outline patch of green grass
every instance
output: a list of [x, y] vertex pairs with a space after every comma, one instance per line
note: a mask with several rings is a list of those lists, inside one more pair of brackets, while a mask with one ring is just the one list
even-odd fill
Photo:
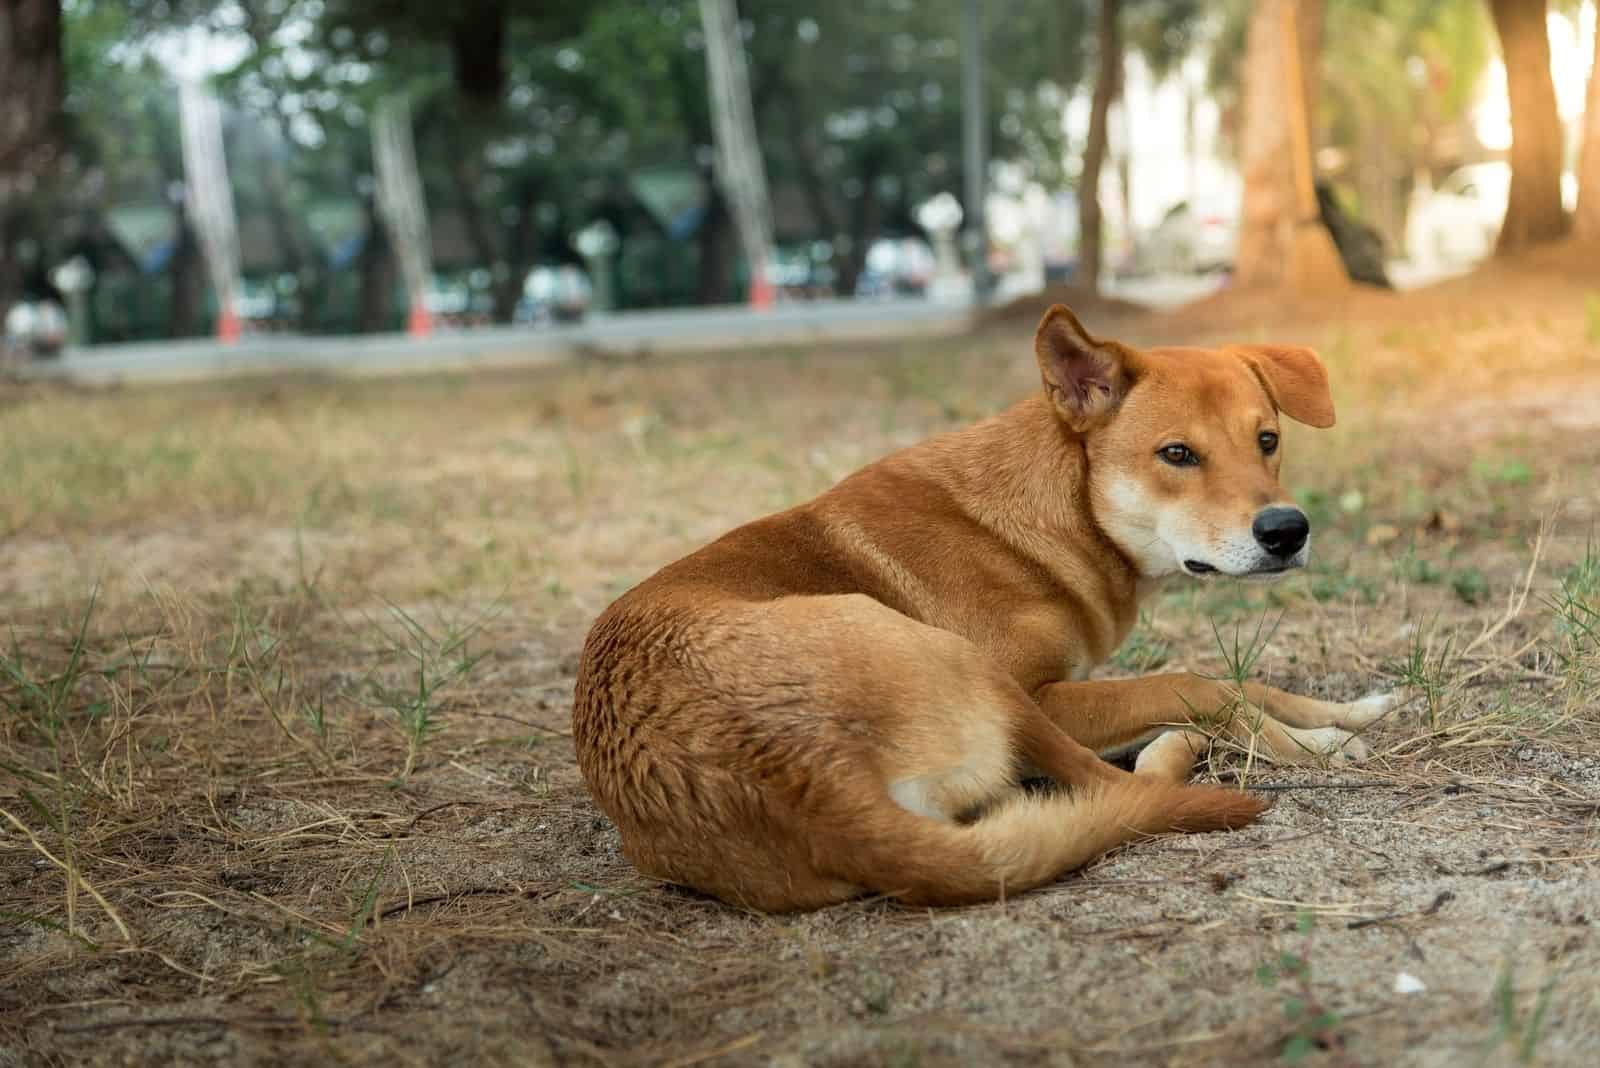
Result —
[[1413, 542], [1403, 553], [1394, 558], [1393, 565], [1395, 576], [1403, 581], [1419, 585], [1436, 585], [1443, 580], [1445, 573], [1441, 568], [1426, 557], [1418, 554], [1416, 546]]
[[485, 615], [464, 625], [447, 624], [436, 634], [399, 606], [388, 605], [397, 629], [377, 628], [393, 652], [411, 664], [406, 685], [392, 685], [375, 676], [367, 678], [366, 688], [370, 703], [393, 714], [405, 737], [407, 748], [403, 767], [397, 776], [402, 781], [409, 778], [427, 741], [440, 729], [443, 711], [441, 698], [445, 691], [466, 679], [488, 653], [469, 651], [469, 642], [480, 633], [491, 617]]
[[1533, 468], [1526, 462], [1516, 456], [1495, 458], [1481, 457], [1472, 461], [1471, 472], [1477, 477], [1494, 484], [1517, 486], [1523, 486], [1531, 482], [1533, 475]]
[[1333, 525], [1337, 516], [1334, 501], [1326, 491], [1315, 488], [1295, 488], [1294, 498], [1308, 517], [1313, 530], [1324, 529]]
[[1137, 624], [1127, 638], [1112, 656], [1111, 661], [1117, 668], [1132, 674], [1143, 674], [1159, 669], [1171, 659], [1172, 644], [1153, 630], [1152, 615], [1141, 609]]
[[1556, 593], [1545, 600], [1555, 616], [1556, 634], [1554, 653], [1569, 683], [1583, 688], [1593, 681], [1600, 663], [1600, 552], [1591, 536], [1586, 545], [1584, 557], [1564, 574]]
[[1325, 569], [1319, 567], [1312, 572], [1309, 579], [1309, 591], [1312, 597], [1319, 602], [1344, 601], [1352, 597], [1369, 606], [1377, 601], [1378, 584], [1370, 578], [1342, 570]]
[[1600, 553], [1592, 533], [1586, 542], [1584, 557], [1567, 570], [1561, 581], [1562, 590], [1569, 596], [1581, 600], [1593, 600], [1600, 592]]
[[1475, 567], [1454, 571], [1450, 577], [1450, 586], [1455, 595], [1464, 603], [1470, 605], [1478, 605], [1488, 597], [1489, 587], [1487, 578], [1482, 571]]
[[1421, 691], [1426, 701], [1425, 719], [1430, 727], [1438, 725], [1448, 687], [1453, 636], [1446, 636], [1435, 651], [1433, 647], [1432, 628], [1417, 625], [1414, 631], [1406, 659], [1398, 665], [1396, 672], [1401, 685]]
[[65, 875], [63, 931], [80, 941], [77, 904], [80, 891], [93, 898], [126, 941], [131, 941], [129, 930], [117, 911], [81, 872], [74, 818], [84, 788], [70, 763], [79, 759], [78, 747], [67, 736], [75, 713], [88, 712], [88, 719], [98, 718], [97, 702], [82, 706], [81, 685], [94, 674], [88, 666], [89, 630], [99, 596], [98, 586], [93, 589], [73, 630], [65, 666], [55, 674], [43, 673], [29, 664], [13, 631], [10, 655], [0, 655], [0, 705], [8, 717], [15, 717], [44, 740], [50, 753], [51, 773], [47, 775], [1, 759], [0, 766], [28, 785], [19, 787], [17, 792], [39, 822], [57, 837], [59, 856], [46, 847], [20, 817], [0, 807], [0, 818], [23, 834], [38, 855]]
[[[1312, 969], [1308, 954], [1283, 951], [1275, 959], [1257, 966], [1255, 978], [1267, 991], [1281, 996], [1281, 1006], [1289, 1031], [1279, 1048], [1279, 1056], [1286, 1063], [1299, 1063], [1316, 1051], [1340, 1048], [1343, 1040], [1338, 1030], [1343, 1018], [1326, 1006], [1313, 988]], [[1303, 909], [1297, 915], [1296, 932], [1309, 936], [1315, 925], [1315, 916]]]
[[[1266, 613], [1257, 616], [1253, 631], [1246, 637], [1242, 626], [1235, 624], [1231, 637], [1225, 637], [1219, 624], [1213, 619], [1212, 632], [1225, 669], [1221, 675], [1210, 677], [1217, 681], [1227, 683], [1231, 692], [1231, 703], [1216, 711], [1218, 722], [1231, 723], [1234, 717], [1245, 716], [1247, 728], [1253, 736], [1259, 734], [1265, 723], [1265, 710], [1250, 703], [1246, 695], [1246, 685], [1282, 620], [1282, 613], [1268, 627]], [[1248, 782], [1257, 746], [1253, 743], [1247, 748], [1245, 765], [1240, 776], [1241, 784]], [[1189, 718], [1196, 723], [1204, 723], [1208, 717], [1199, 709], [1188, 706]]]

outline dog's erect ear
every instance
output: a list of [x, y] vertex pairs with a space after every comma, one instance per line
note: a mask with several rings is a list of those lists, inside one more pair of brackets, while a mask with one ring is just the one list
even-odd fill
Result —
[[1335, 412], [1326, 371], [1320, 359], [1313, 350], [1303, 347], [1272, 345], [1241, 345], [1242, 356], [1255, 372], [1279, 411], [1300, 423], [1319, 428], [1332, 427], [1335, 422]]
[[1114, 411], [1132, 384], [1134, 376], [1129, 350], [1112, 342], [1105, 342], [1092, 337], [1067, 307], [1059, 304], [1052, 306], [1043, 318], [1036, 333], [1035, 350], [1045, 390], [1063, 420], [1077, 432], [1085, 431]]

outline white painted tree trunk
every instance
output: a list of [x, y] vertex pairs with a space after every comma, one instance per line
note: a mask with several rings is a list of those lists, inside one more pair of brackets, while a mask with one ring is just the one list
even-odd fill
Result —
[[375, 109], [373, 120], [373, 144], [379, 212], [401, 268], [410, 303], [410, 328], [413, 333], [428, 333], [429, 317], [425, 303], [431, 279], [431, 249], [427, 213], [416, 162], [409, 106], [403, 96], [388, 96]]
[[716, 176], [731, 210], [750, 272], [752, 299], [759, 304], [765, 291], [765, 272], [772, 259], [772, 218], [767, 184], [753, 112], [745, 54], [734, 0], [701, 0], [700, 5], [706, 48], [711, 111], [716, 149]]
[[187, 192], [187, 213], [197, 232], [203, 258], [218, 305], [218, 334], [226, 341], [238, 337], [238, 298], [240, 291], [240, 252], [236, 218], [224, 153], [221, 109], [217, 99], [192, 82], [180, 86], [180, 133]]

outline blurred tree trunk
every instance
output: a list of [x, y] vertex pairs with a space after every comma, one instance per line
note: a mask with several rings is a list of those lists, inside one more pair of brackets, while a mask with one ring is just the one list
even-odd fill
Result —
[[882, 220], [882, 207], [879, 197], [879, 181], [885, 161], [877, 151], [871, 151], [863, 162], [859, 176], [862, 184], [860, 195], [853, 200], [851, 210], [848, 253], [841, 262], [838, 281], [840, 296], [853, 296], [865, 263], [870, 244], [879, 231]]
[[389, 248], [387, 232], [378, 210], [375, 197], [367, 197], [366, 237], [359, 255], [359, 284], [357, 330], [362, 333], [380, 332], [388, 328], [392, 314], [393, 292], [395, 281], [395, 264]]
[[514, 199], [515, 219], [508, 237], [505, 258], [509, 268], [504, 277], [495, 281], [497, 303], [504, 301], [509, 309], [508, 318], [514, 318], [516, 307], [521, 298], [527, 275], [538, 261], [538, 207], [543, 184], [539, 177], [525, 174], [518, 178], [514, 187]]
[[1306, 125], [1310, 133], [1310, 147], [1313, 156], [1320, 141], [1318, 122], [1321, 114], [1319, 103], [1323, 81], [1322, 75], [1323, 31], [1325, 20], [1325, 0], [1298, 0], [1296, 7], [1296, 27], [1299, 50], [1301, 85], [1300, 98], [1305, 109]]
[[[1296, 159], [1291, 108], [1300, 107], [1309, 142], [1300, 165], [1311, 170], [1315, 148], [1315, 102], [1320, 90], [1321, 44], [1324, 7], [1322, 0], [1259, 0], [1251, 11], [1245, 60], [1241, 164], [1244, 188], [1235, 276], [1240, 285], [1275, 286], [1284, 283], [1295, 225], [1299, 222], [1295, 187]], [[1288, 81], [1284, 26], [1285, 6], [1293, 7], [1300, 63], [1300, 84], [1292, 89]]]
[[169, 310], [168, 337], [189, 337], [198, 335], [201, 331], [202, 306], [204, 295], [203, 266], [199, 244], [185, 208], [186, 201], [174, 207], [177, 229], [177, 244], [169, 268], [171, 299]]
[[1595, 57], [1587, 88], [1583, 141], [1579, 166], [1579, 195], [1575, 225], [1577, 236], [1583, 241], [1600, 241], [1600, 31], [1595, 36]]
[[1490, 0], [1490, 9], [1500, 38], [1506, 74], [1513, 135], [1509, 200], [1496, 251], [1503, 254], [1560, 237], [1568, 230], [1561, 199], [1562, 131], [1552, 79], [1545, 0]]
[[31, 194], [40, 182], [48, 178], [57, 158], [64, 84], [60, 0], [5, 0], [0, 5], [0, 316], [20, 292], [22, 281], [15, 245], [19, 236], [7, 222], [16, 203]]
[[1132, 125], [1131, 116], [1125, 98], [1120, 109], [1121, 149], [1117, 163], [1117, 168], [1122, 200], [1122, 234], [1125, 242], [1130, 240], [1135, 231], [1134, 225], [1132, 177]]
[[1078, 281], [1090, 292], [1098, 292], [1103, 252], [1102, 212], [1099, 200], [1099, 182], [1107, 147], [1110, 106], [1120, 90], [1122, 57], [1118, 23], [1120, 0], [1101, 0], [1098, 31], [1098, 71], [1092, 99], [1089, 125], [1079, 185], [1079, 260]]
[[476, 0], [471, 3], [454, 5], [456, 13], [450, 28], [450, 46], [454, 63], [454, 79], [466, 103], [480, 110], [491, 111], [497, 107], [505, 85], [505, 43], [509, 7], [503, 0]]
[[508, 271], [501, 243], [503, 230], [494, 210], [494, 199], [481, 193], [485, 147], [493, 137], [496, 129], [491, 115], [469, 111], [459, 117], [450, 117], [435, 108], [418, 121], [419, 130], [427, 130], [438, 139], [432, 142], [448, 153], [451, 161], [446, 170], [456, 206], [475, 265], [490, 273], [491, 318], [497, 323], [509, 323], [514, 312], [516, 297], [506, 284]]
[[839, 226], [831, 198], [832, 189], [823, 177], [816, 132], [797, 108], [781, 109], [786, 119], [795, 154], [795, 162], [799, 180], [811, 214], [814, 234], [832, 245], [836, 243], [839, 235]]
[[706, 212], [698, 234], [698, 270], [696, 303], [700, 305], [722, 304], [730, 301], [731, 240], [731, 220], [726, 201], [717, 183], [707, 174], [706, 179], [707, 197]]

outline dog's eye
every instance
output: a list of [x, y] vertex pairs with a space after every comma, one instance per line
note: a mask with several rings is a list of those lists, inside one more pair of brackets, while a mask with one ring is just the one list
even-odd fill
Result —
[[1176, 467], [1194, 466], [1199, 464], [1199, 457], [1187, 446], [1179, 443], [1175, 443], [1164, 446], [1159, 450], [1158, 454], [1164, 462]]
[[1258, 438], [1259, 445], [1264, 455], [1272, 455], [1277, 449], [1279, 442], [1279, 436], [1275, 431], [1266, 430], [1259, 433]]

